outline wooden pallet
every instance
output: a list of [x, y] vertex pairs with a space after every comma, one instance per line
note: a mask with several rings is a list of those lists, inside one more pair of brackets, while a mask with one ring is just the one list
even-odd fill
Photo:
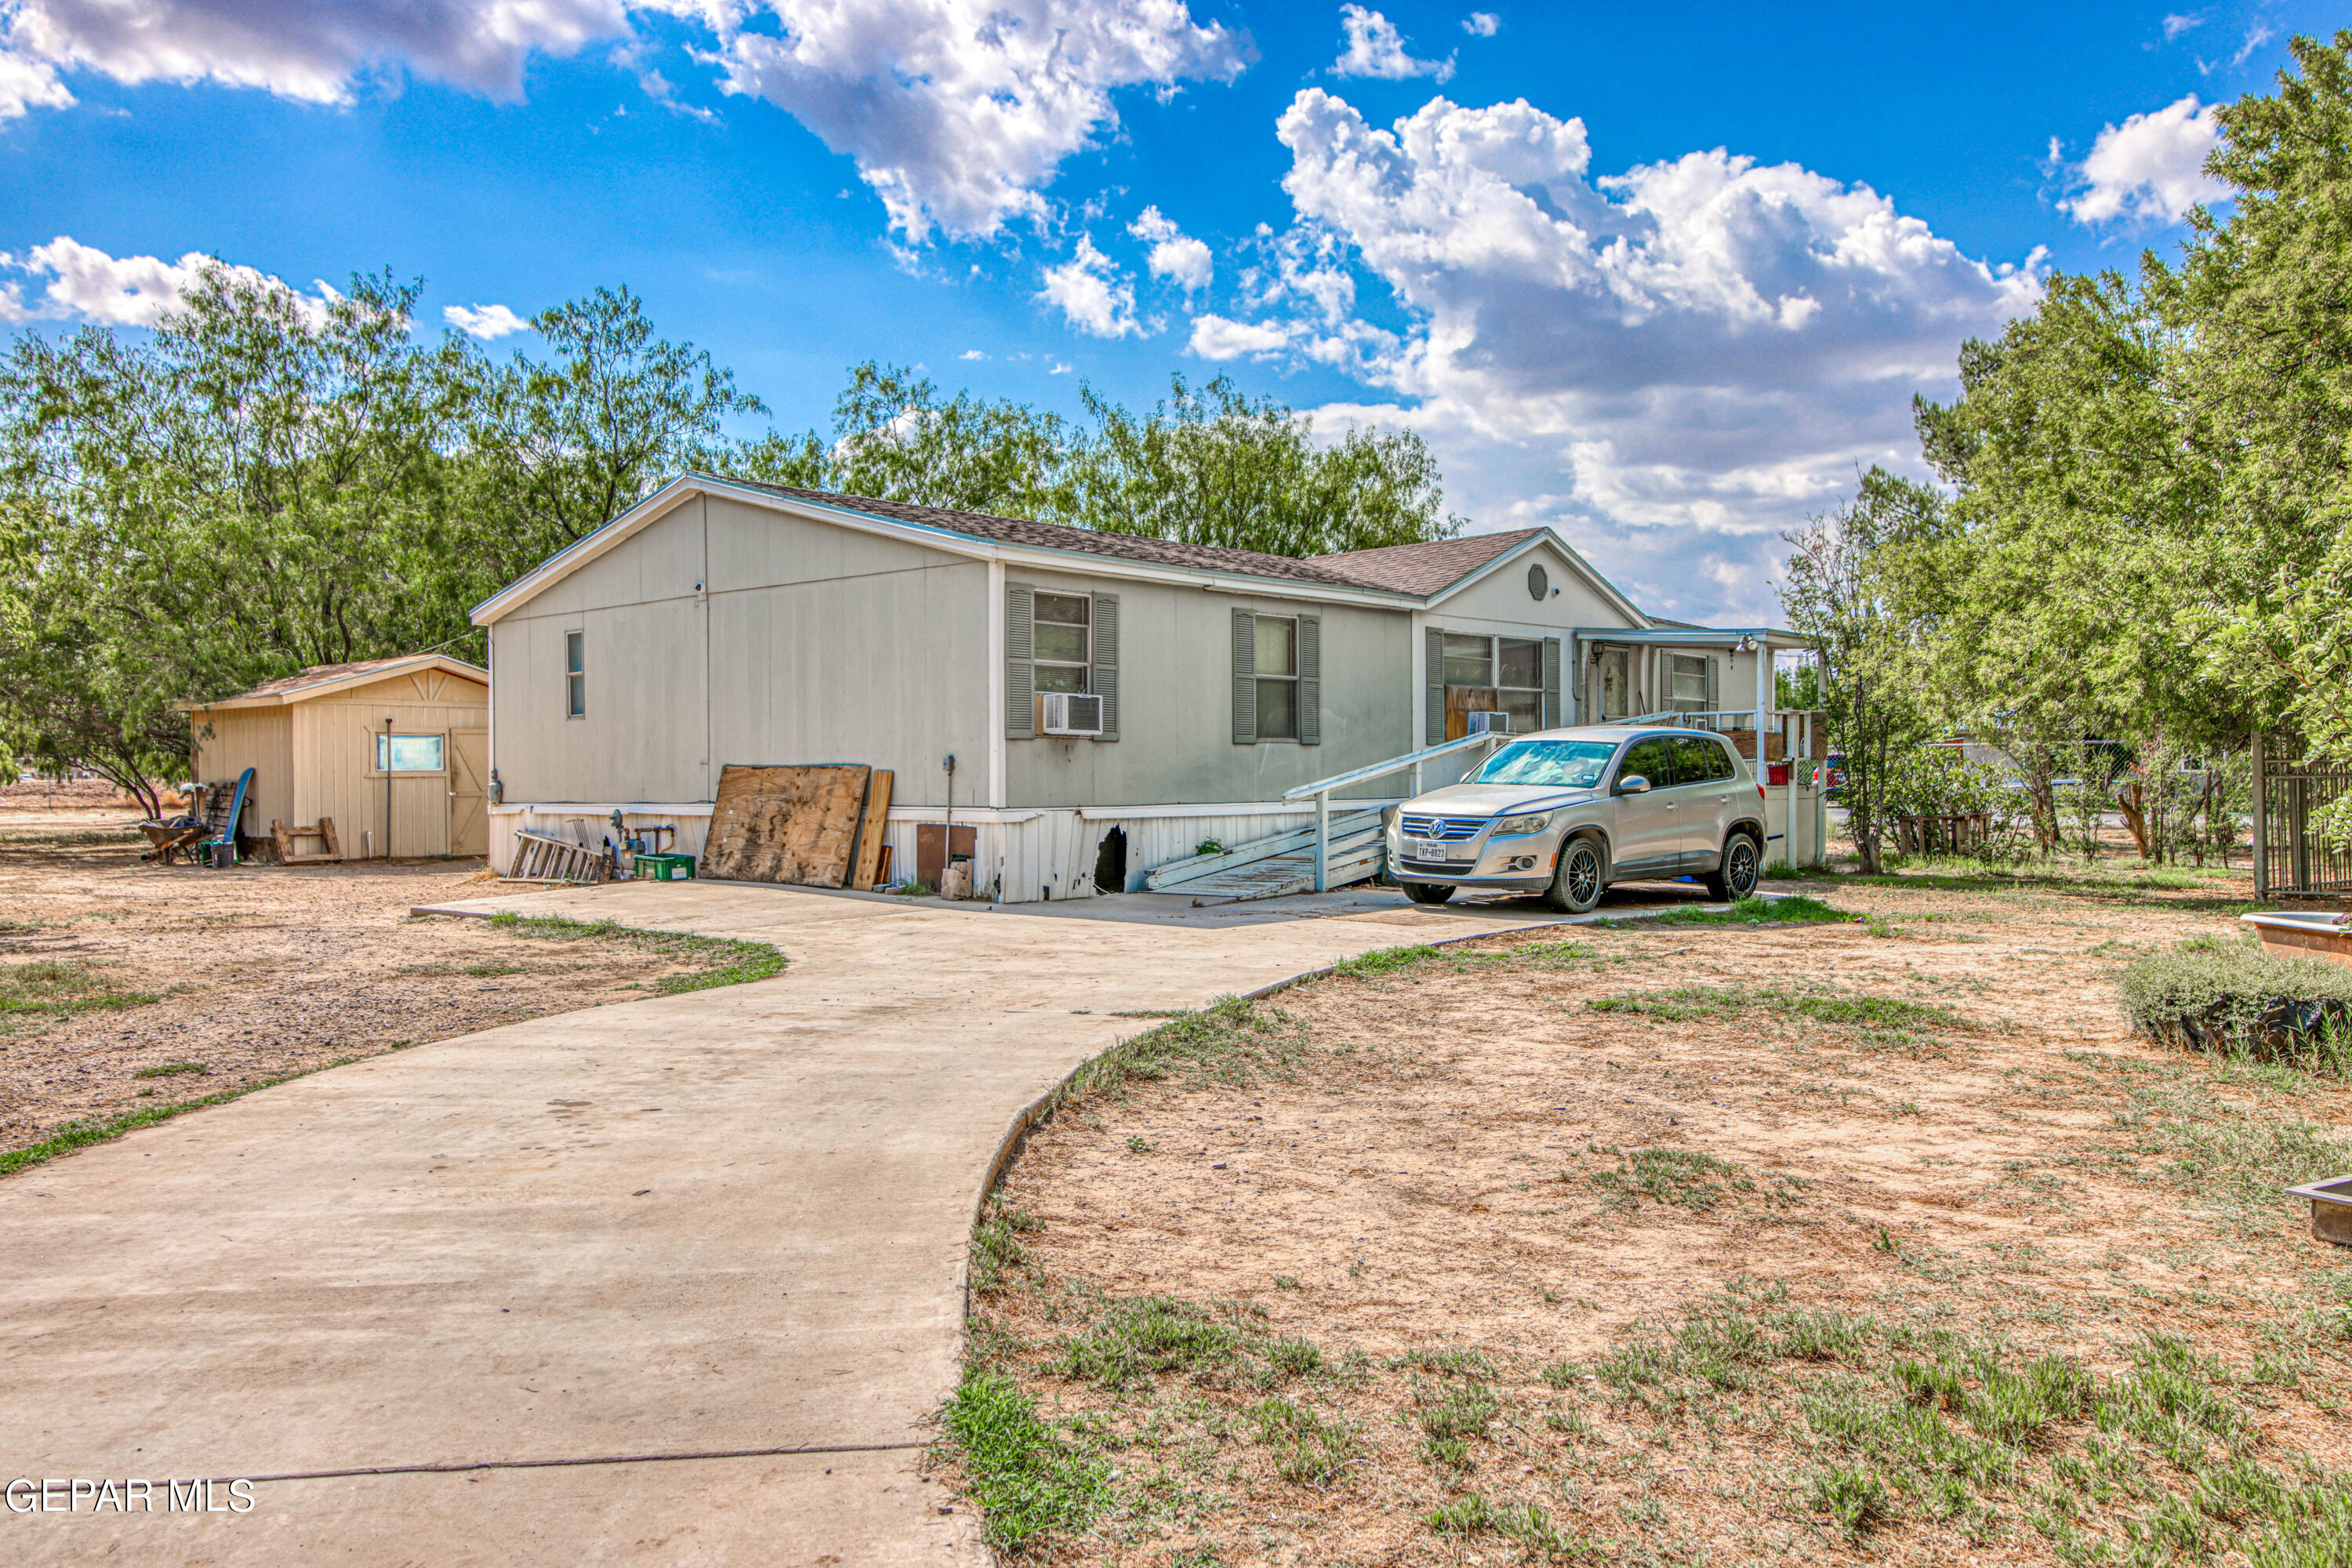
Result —
[[[306, 826], [290, 826], [277, 818], [272, 820], [271, 834], [281, 865], [291, 865], [341, 862], [344, 858], [331, 818], [322, 816], [317, 824]], [[292, 847], [296, 839], [315, 838], [323, 842], [325, 847], [322, 853], [297, 854]]]
[[601, 849], [593, 849], [530, 829], [518, 833], [516, 858], [506, 878], [510, 880], [533, 880], [581, 885], [604, 880], [604, 863]]

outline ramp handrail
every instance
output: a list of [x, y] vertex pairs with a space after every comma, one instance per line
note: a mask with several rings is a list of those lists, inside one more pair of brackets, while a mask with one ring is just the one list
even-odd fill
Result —
[[1475, 745], [1513, 739], [1507, 734], [1486, 732], [1469, 736], [1296, 787], [1285, 792], [1281, 798], [1286, 800], [1328, 795], [1339, 787], [1413, 768], [1432, 759], [1466, 750]]
[[1334, 789], [1409, 770], [1412, 773], [1412, 796], [1422, 794], [1422, 765], [1431, 760], [1486, 745], [1491, 745], [1514, 739], [1509, 733], [1487, 731], [1467, 736], [1290, 789], [1280, 797], [1286, 801], [1312, 795], [1317, 805], [1314, 836], [1314, 891], [1327, 891], [1329, 841], [1329, 800]]

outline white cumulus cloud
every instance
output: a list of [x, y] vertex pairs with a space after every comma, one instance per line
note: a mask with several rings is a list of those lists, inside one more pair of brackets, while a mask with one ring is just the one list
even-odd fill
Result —
[[[1479, 110], [1437, 99], [1383, 131], [1330, 92], [1300, 91], [1277, 128], [1294, 160], [1285, 183], [1298, 215], [1293, 232], [1271, 243], [1260, 290], [1280, 311], [1246, 340], [1195, 319], [1196, 352], [1275, 353], [1275, 332], [1287, 333], [1287, 354], [1349, 372], [1383, 398], [1328, 410], [1330, 419], [1411, 423], [1432, 439], [1454, 484], [1447, 504], [1493, 528], [1557, 522], [1650, 608], [1685, 618], [1769, 616], [1779, 533], [1850, 489], [1858, 462], [1916, 468], [1908, 404], [1915, 389], [1948, 396], [1961, 340], [1991, 333], [2039, 296], [2032, 265], [1995, 268], [1970, 258], [1868, 187], [1714, 149], [1596, 176], [1584, 125], [1514, 101]], [[1346, 266], [1370, 276], [1403, 315], [1402, 331], [1376, 329], [1321, 278]]]
[[328, 306], [339, 296], [324, 283], [317, 283], [318, 295], [304, 295], [278, 279], [248, 267], [229, 266], [205, 254], [192, 251], [173, 263], [149, 255], [118, 258], [62, 235], [19, 256], [0, 252], [0, 273], [22, 275], [0, 284], [0, 322], [21, 323], [37, 321], [78, 321], [113, 326], [152, 327], [182, 304], [184, 297], [206, 269], [224, 269], [239, 282], [277, 289], [299, 303], [314, 324], [323, 320]]
[[1396, 79], [1432, 77], [1442, 83], [1451, 78], [1454, 68], [1453, 59], [1440, 61], [1412, 58], [1399, 29], [1382, 14], [1353, 3], [1341, 6], [1344, 48], [1330, 68], [1334, 76]]
[[1194, 317], [1187, 351], [1210, 361], [1228, 361], [1245, 356], [1264, 356], [1286, 349], [1297, 333], [1286, 323], [1254, 323], [1234, 321], [1211, 312]]
[[2226, 196], [2229, 187], [2203, 174], [2203, 163], [2221, 137], [2215, 105], [2201, 108], [2192, 93], [2162, 109], [2129, 116], [2121, 125], [2105, 125], [2078, 170], [2084, 188], [2058, 205], [2077, 221], [2090, 226], [2121, 219], [2156, 223], [2177, 223], [2193, 205]]
[[1500, 18], [1496, 13], [1474, 12], [1464, 18], [1460, 24], [1464, 31], [1474, 37], [1494, 37], [1499, 29]]
[[1112, 91], [1146, 83], [1168, 89], [1186, 79], [1230, 79], [1244, 64], [1241, 42], [1220, 24], [1196, 25], [1183, 0], [770, 0], [781, 32], [730, 31], [721, 52], [728, 90], [761, 96], [799, 119], [835, 151], [855, 157], [861, 176], [882, 197], [893, 226], [918, 242], [937, 226], [961, 237], [992, 236], [1010, 219], [1044, 214], [1040, 190], [1065, 159], [1118, 121]]
[[[325, 105], [346, 102], [364, 73], [395, 64], [501, 99], [520, 97], [525, 60], [535, 52], [565, 56], [593, 41], [628, 32], [625, 0], [14, 0], [1, 9], [0, 85], [17, 68], [93, 71], [122, 83], [209, 81]], [[0, 86], [0, 117], [11, 112], [5, 85]]]
[[638, 68], [638, 16], [682, 17], [703, 35], [692, 54], [728, 93], [758, 97], [785, 110], [856, 163], [907, 242], [919, 243], [937, 227], [957, 237], [992, 237], [1009, 219], [1044, 216], [1043, 189], [1065, 160], [1118, 126], [1115, 92], [1141, 86], [1171, 94], [1185, 80], [1231, 80], [1246, 64], [1247, 43], [1221, 22], [1195, 23], [1186, 0], [0, 0], [0, 120], [72, 103], [69, 77], [87, 71], [126, 84], [211, 82], [322, 105], [350, 102], [367, 80], [403, 69], [505, 100], [521, 97], [528, 62], [609, 40], [655, 102], [704, 119], [710, 111], [683, 103], [665, 75]]
[[1213, 268], [1212, 254], [1204, 241], [1184, 235], [1174, 222], [1164, 216], [1156, 205], [1149, 205], [1129, 228], [1129, 235], [1151, 244], [1146, 265], [1152, 275], [1171, 279], [1192, 293], [1206, 287], [1212, 281]]
[[1059, 308], [1071, 327], [1097, 337], [1116, 338], [1139, 333], [1140, 329], [1135, 318], [1133, 286], [1084, 234], [1070, 261], [1045, 270], [1039, 298]]
[[504, 304], [493, 303], [487, 305], [469, 306], [451, 305], [444, 308], [443, 316], [447, 324], [476, 339], [488, 341], [530, 330], [530, 323]]

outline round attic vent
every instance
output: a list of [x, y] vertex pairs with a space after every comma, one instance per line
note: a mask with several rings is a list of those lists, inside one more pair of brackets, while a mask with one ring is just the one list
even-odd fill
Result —
[[1544, 566], [1538, 563], [1529, 566], [1527, 578], [1528, 588], [1532, 599], [1541, 601], [1547, 598], [1549, 592], [1548, 574]]

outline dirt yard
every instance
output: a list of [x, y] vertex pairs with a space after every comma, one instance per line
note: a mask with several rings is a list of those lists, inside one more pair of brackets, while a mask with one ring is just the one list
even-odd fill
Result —
[[35, 784], [0, 793], [0, 1158], [60, 1134], [334, 1063], [515, 1021], [642, 996], [742, 960], [741, 944], [588, 933], [578, 928], [495, 928], [479, 921], [408, 918], [410, 906], [481, 893], [480, 861], [375, 862], [328, 868], [205, 869], [141, 862], [144, 840], [122, 826], [136, 817], [87, 784], [53, 801]]
[[1588, 1556], [1623, 1563], [2242, 1561], [2259, 1540], [2288, 1542], [2264, 1563], [2344, 1563], [2351, 1537], [2352, 1255], [2315, 1241], [2284, 1184], [2352, 1169], [2352, 1092], [2339, 1080], [2175, 1055], [2131, 1037], [2114, 1000], [2113, 973], [2134, 953], [2207, 932], [2235, 942], [2243, 880], [2164, 874], [2066, 887], [1947, 878], [1805, 888], [1867, 921], [1750, 929], [1632, 925], [1373, 963], [1256, 1005], [1171, 1024], [1125, 1081], [1077, 1094], [1030, 1141], [976, 1237], [971, 1379], [949, 1413], [965, 1476], [1001, 1546], [1055, 1564], [1434, 1563]]

